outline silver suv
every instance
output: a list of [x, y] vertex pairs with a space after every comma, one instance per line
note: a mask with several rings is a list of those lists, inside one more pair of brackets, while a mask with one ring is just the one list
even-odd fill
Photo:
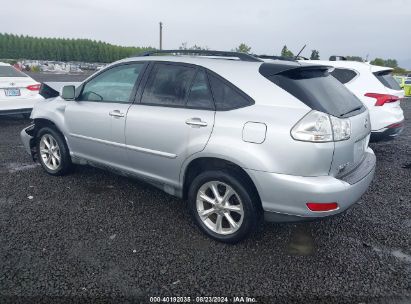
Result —
[[368, 111], [357, 98], [329, 74], [330, 67], [287, 61], [267, 63], [249, 55], [227, 52], [164, 51], [150, 53], [116, 62], [93, 75], [76, 87], [68, 85], [63, 88], [61, 96], [49, 86], [43, 85], [40, 93], [47, 98], [35, 105], [32, 114], [33, 124], [22, 131], [21, 136], [27, 151], [40, 162], [45, 171], [53, 176], [67, 174], [74, 164], [90, 165], [110, 170], [127, 176], [141, 178], [170, 194], [186, 199], [193, 218], [204, 233], [217, 240], [231, 243], [238, 242], [255, 229], [263, 218], [269, 221], [298, 221], [324, 217], [340, 213], [356, 202], [366, 190], [373, 178], [376, 160], [373, 152], [368, 146], [370, 134], [370, 121]]

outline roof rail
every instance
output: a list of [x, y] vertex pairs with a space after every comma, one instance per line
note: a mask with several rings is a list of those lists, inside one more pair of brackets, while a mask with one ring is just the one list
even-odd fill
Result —
[[297, 60], [293, 57], [278, 56], [270, 55], [253, 55], [256, 57], [263, 59], [281, 60], [286, 61], [295, 61]]
[[150, 51], [134, 55], [137, 56], [150, 56], [158, 54], [175, 54], [198, 55], [209, 56], [224, 57], [233, 57], [237, 58], [242, 61], [257, 62], [261, 62], [262, 60], [246, 53], [226, 51], [201, 50], [157, 50], [153, 51]]
[[329, 61], [345, 61], [348, 59], [345, 56], [333, 55], [329, 57]]

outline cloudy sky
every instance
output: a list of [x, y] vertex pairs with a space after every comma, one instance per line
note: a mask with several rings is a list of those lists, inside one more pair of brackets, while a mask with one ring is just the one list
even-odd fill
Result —
[[[0, 32], [47, 37], [87, 38], [128, 46], [151, 46], [158, 47], [158, 22], [163, 21], [164, 48], [178, 48], [183, 41], [190, 45], [196, 44], [214, 49], [230, 50], [243, 42], [249, 45], [254, 53], [279, 54], [284, 43], [293, 51], [296, 52], [306, 43], [307, 49], [302, 55], [309, 56], [312, 49], [318, 49], [322, 59], [326, 59], [331, 55], [354, 55], [397, 59], [403, 66], [411, 69], [411, 42], [410, 38], [411, 12], [411, 0], [290, 0], [284, 1], [252, 0], [153, 0], [34, 0], [0, 0]], [[4, 9], [12, 4], [13, 8]]]

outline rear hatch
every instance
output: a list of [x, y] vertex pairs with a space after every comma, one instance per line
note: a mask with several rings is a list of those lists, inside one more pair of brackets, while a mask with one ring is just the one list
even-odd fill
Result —
[[338, 118], [345, 118], [350, 120], [351, 126], [351, 134], [349, 139], [334, 142], [334, 152], [329, 174], [335, 176], [343, 172], [348, 172], [355, 168], [363, 161], [368, 144], [371, 127], [368, 111], [361, 101], [342, 84], [330, 75], [331, 67], [314, 65], [302, 64], [301, 66], [281, 70], [277, 73], [269, 73], [267, 68], [260, 67], [260, 73], [271, 81], [285, 90], [314, 110], [322, 112]]

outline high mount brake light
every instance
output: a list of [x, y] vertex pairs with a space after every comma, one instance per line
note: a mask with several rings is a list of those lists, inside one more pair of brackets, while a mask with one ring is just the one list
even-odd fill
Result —
[[382, 106], [386, 103], [390, 103], [398, 101], [400, 98], [396, 96], [388, 94], [370, 93], [366, 93], [365, 96], [368, 97], [375, 98], [376, 100], [375, 106]]

